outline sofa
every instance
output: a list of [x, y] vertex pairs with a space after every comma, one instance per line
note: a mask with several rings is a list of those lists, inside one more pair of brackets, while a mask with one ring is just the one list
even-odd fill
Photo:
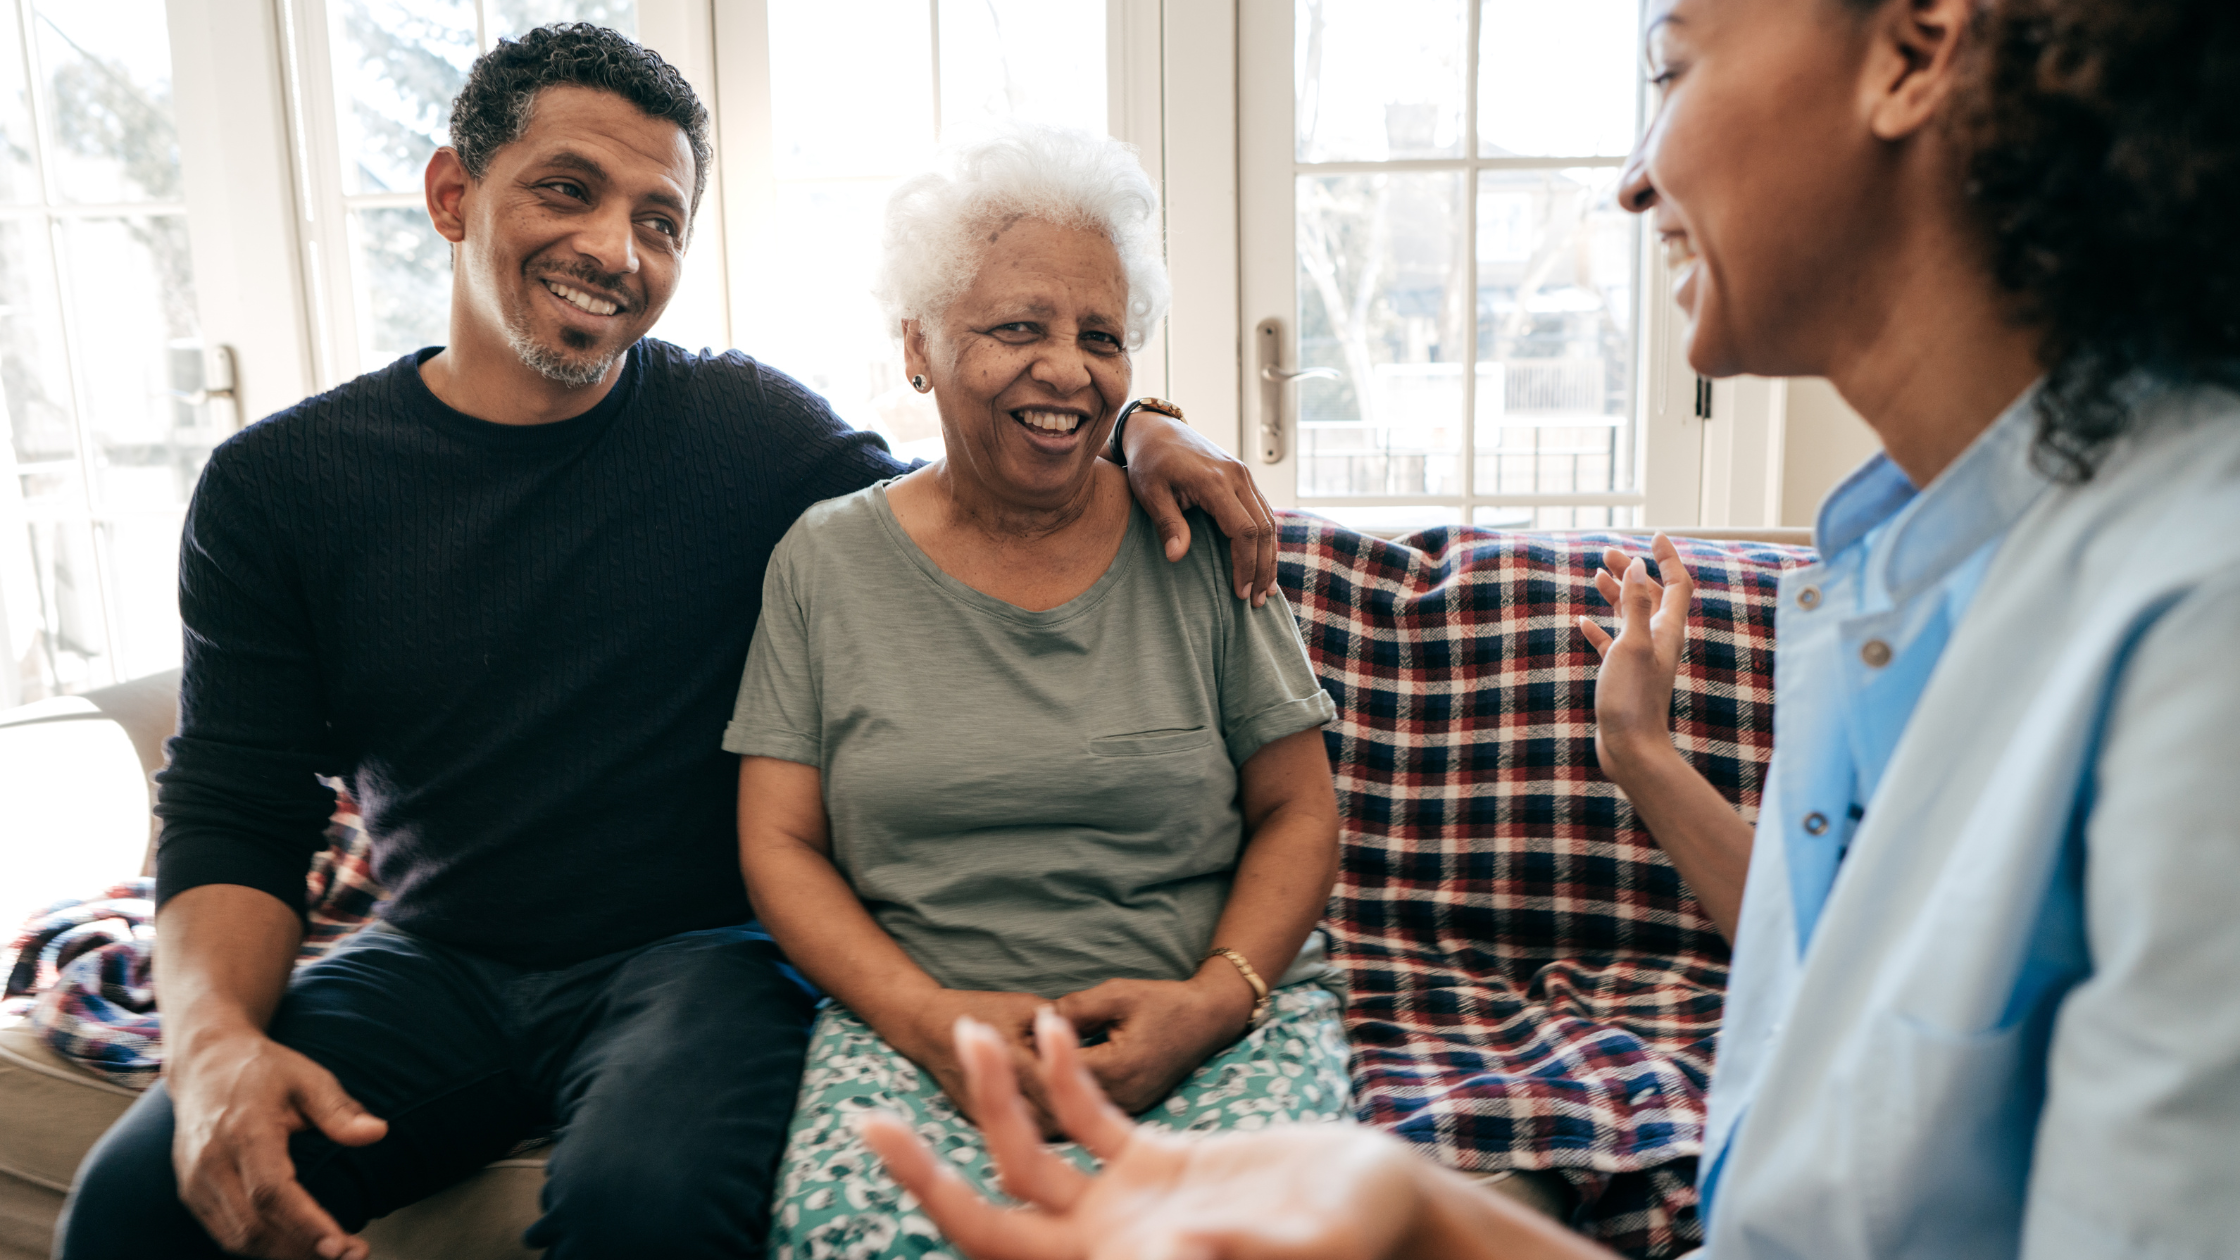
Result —
[[[1303, 514], [1284, 515], [1280, 582], [1298, 614], [1309, 654], [1340, 715], [1326, 732], [1343, 812], [1342, 867], [1325, 927], [1353, 991], [1348, 1013], [1359, 1119], [1390, 1130], [1446, 1165], [1485, 1176], [1631, 1255], [1676, 1255], [1696, 1242], [1693, 1181], [1726, 970], [1725, 944], [1595, 761], [1592, 744], [1594, 656], [1572, 624], [1576, 615], [1609, 616], [1590, 579], [1608, 543], [1646, 551], [1645, 538], [1441, 528], [1388, 542]], [[1679, 539], [1698, 594], [1672, 715], [1678, 747], [1744, 814], [1753, 816], [1772, 739], [1772, 609], [1780, 573], [1814, 559], [1792, 536]], [[42, 1258], [76, 1163], [136, 1094], [58, 1051], [56, 1039], [21, 1021], [0, 1029], [0, 1260]], [[525, 1150], [440, 1195], [375, 1222], [366, 1233], [379, 1260], [519, 1257], [542, 1179], [542, 1151]], [[117, 721], [152, 772], [175, 710], [175, 675], [92, 694], [91, 720]]]

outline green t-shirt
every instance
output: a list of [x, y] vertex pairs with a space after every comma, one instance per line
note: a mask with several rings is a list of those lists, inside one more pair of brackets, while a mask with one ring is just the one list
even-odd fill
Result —
[[811, 507], [780, 542], [767, 569], [763, 609], [724, 748], [819, 767], [836, 865], [882, 927], [944, 987], [1062, 995], [1111, 978], [1187, 979], [1209, 946], [1243, 845], [1237, 769], [1267, 742], [1326, 723], [1335, 713], [1307, 661], [1291, 612], [1279, 593], [1256, 610], [1231, 592], [1228, 542], [1197, 512], [1188, 557], [1170, 565], [1148, 517], [1135, 508], [1111, 568], [1084, 594], [1050, 611], [1028, 611], [978, 592], [940, 570], [901, 528], [886, 499], [886, 483]]

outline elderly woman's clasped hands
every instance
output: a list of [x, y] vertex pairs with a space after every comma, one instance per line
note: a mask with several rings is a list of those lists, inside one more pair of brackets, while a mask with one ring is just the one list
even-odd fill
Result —
[[949, 1097], [984, 1128], [992, 1122], [974, 1099], [972, 1059], [964, 1052], [966, 1029], [982, 1051], [1006, 1062], [1004, 1077], [1040, 1135], [1055, 1137], [1064, 1127], [1055, 1100], [1045, 1094], [1037, 1060], [1038, 1023], [1058, 1016], [1070, 1039], [1076, 1029], [1086, 1030], [1095, 1044], [1068, 1047], [1065, 1058], [1099, 1088], [1110, 1103], [1133, 1115], [1151, 1107], [1214, 1051], [1235, 1041], [1245, 1029], [1253, 1007], [1253, 992], [1241, 980], [1218, 993], [1190, 982], [1114, 979], [1050, 1002], [1030, 993], [942, 990], [925, 994], [923, 1017], [912, 1022], [922, 1035], [896, 1047], [933, 1074]]

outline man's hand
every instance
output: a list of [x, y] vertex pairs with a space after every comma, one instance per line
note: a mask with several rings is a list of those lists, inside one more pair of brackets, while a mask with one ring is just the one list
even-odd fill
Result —
[[1012, 1055], [998, 1032], [962, 1022], [955, 1037], [1003, 1190], [1027, 1204], [1007, 1211], [985, 1200], [931, 1151], [900, 1117], [873, 1115], [859, 1123], [863, 1136], [952, 1242], [974, 1260], [1467, 1260], [1609, 1260], [1606, 1253], [1523, 1207], [1429, 1164], [1389, 1137], [1351, 1124], [1286, 1125], [1195, 1139], [1137, 1128], [1105, 1099], [1083, 1065], [1071, 1028], [1052, 1012], [1038, 1020], [1039, 1066], [1052, 1108], [1067, 1131], [1105, 1165], [1101, 1176], [1085, 1175], [1043, 1145], [1019, 1089]]
[[1183, 510], [1194, 506], [1205, 510], [1230, 541], [1236, 594], [1260, 606], [1275, 588], [1277, 572], [1277, 535], [1273, 513], [1245, 465], [1177, 419], [1140, 407], [1131, 417], [1125, 433], [1127, 470], [1133, 496], [1158, 528], [1169, 561], [1179, 561], [1187, 552], [1192, 535]]
[[[913, 1004], [903, 1027], [876, 1030], [896, 1049], [931, 1074], [962, 1112], [979, 1124], [964, 1066], [957, 1057], [954, 1030], [961, 1018], [995, 1030], [1016, 1061], [1031, 1065], [1035, 1013], [1046, 1003], [1033, 994], [945, 989], [929, 1000]], [[1043, 1131], [1055, 1132], [1054, 1125], [1038, 1098], [1028, 1103]]]
[[1081, 1062], [1112, 1102], [1128, 1114], [1141, 1114], [1167, 1096], [1193, 1069], [1244, 1033], [1253, 1005], [1253, 992], [1234, 973], [1226, 978], [1201, 972], [1200, 978], [1185, 982], [1115, 979], [1058, 999], [1056, 1012], [1087, 1035], [1103, 1034], [1104, 1041], [1080, 1050]]
[[1596, 748], [1604, 772], [1623, 787], [1634, 778], [1633, 769], [1646, 760], [1672, 754], [1669, 718], [1676, 673], [1683, 650], [1693, 591], [1692, 579], [1669, 538], [1659, 532], [1652, 546], [1662, 577], [1662, 586], [1649, 576], [1645, 562], [1611, 547], [1594, 579], [1599, 592], [1619, 615], [1619, 633], [1614, 637], [1586, 616], [1578, 618], [1579, 629], [1602, 659], [1596, 687]]
[[364, 1260], [369, 1250], [363, 1239], [348, 1235], [296, 1180], [287, 1145], [291, 1134], [315, 1128], [342, 1146], [363, 1146], [382, 1139], [387, 1123], [368, 1114], [321, 1065], [250, 1028], [205, 1039], [166, 1071], [176, 1119], [173, 1157], [181, 1199], [223, 1249], [230, 1253], [272, 1260]]

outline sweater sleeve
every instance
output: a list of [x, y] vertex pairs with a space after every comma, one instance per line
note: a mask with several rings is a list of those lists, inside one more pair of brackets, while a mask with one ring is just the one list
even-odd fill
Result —
[[310, 622], [297, 572], [289, 560], [291, 537], [264, 509], [256, 478], [242, 470], [244, 443], [237, 439], [213, 455], [192, 498], [182, 536], [179, 596], [185, 644], [178, 733], [168, 744], [169, 766], [159, 774], [156, 813], [163, 820], [156, 861], [158, 904], [196, 885], [233, 883], [267, 892], [302, 914], [307, 871], [321, 847], [335, 797], [315, 776], [331, 767], [329, 726]]

